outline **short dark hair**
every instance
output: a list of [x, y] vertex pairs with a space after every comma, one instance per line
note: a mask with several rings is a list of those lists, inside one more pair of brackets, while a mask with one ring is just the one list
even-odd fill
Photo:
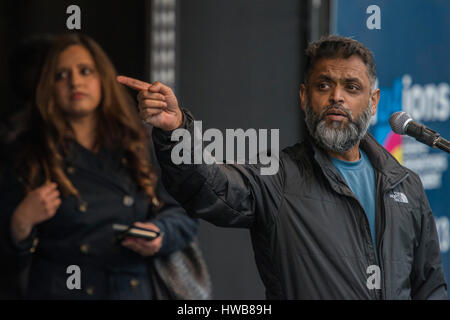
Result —
[[347, 59], [354, 55], [358, 55], [362, 60], [366, 66], [369, 79], [372, 88], [374, 87], [376, 79], [376, 68], [373, 55], [371, 51], [359, 41], [347, 37], [343, 37], [335, 35], [329, 35], [309, 44], [306, 50], [306, 62], [304, 78], [304, 82], [307, 83], [316, 62], [322, 58], [327, 58], [331, 59], [336, 58], [342, 58]]

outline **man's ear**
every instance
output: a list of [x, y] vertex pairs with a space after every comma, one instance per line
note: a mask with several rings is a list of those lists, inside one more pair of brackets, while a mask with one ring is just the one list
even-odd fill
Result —
[[377, 89], [373, 91], [371, 96], [370, 98], [372, 101], [372, 115], [375, 115], [377, 110], [378, 105], [380, 98], [380, 89]]
[[303, 111], [305, 111], [306, 105], [306, 101], [307, 89], [305, 85], [306, 84], [301, 84], [299, 92], [301, 107]]

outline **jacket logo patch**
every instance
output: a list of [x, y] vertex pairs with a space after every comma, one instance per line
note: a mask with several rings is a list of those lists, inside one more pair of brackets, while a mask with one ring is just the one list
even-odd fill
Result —
[[408, 200], [408, 199], [405, 194], [400, 192], [395, 192], [395, 191], [389, 194], [389, 196], [397, 202], [405, 203], [409, 203]]

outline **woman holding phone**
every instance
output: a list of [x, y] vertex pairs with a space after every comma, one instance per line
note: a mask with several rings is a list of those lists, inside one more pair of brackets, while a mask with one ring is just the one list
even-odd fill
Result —
[[[189, 218], [181, 207], [172, 199], [158, 182], [148, 130], [139, 119], [134, 102], [124, 87], [116, 82], [116, 72], [108, 57], [97, 43], [88, 36], [72, 33], [57, 37], [49, 49], [36, 90], [36, 98], [29, 119], [28, 129], [19, 140], [21, 153], [17, 154], [13, 170], [9, 170], [2, 192], [2, 255], [18, 267], [31, 262], [27, 298], [34, 299], [154, 299], [150, 262], [154, 256], [167, 255], [188, 245], [196, 235], [197, 221]], [[154, 240], [127, 236], [119, 239], [112, 227], [118, 224], [156, 231], [159, 235]]]

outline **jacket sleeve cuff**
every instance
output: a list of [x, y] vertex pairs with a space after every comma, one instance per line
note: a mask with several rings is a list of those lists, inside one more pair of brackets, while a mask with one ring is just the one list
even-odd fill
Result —
[[10, 228], [9, 227], [8, 233], [10, 249], [18, 254], [31, 252], [29, 250], [35, 246], [35, 241], [37, 234], [36, 228], [33, 228], [32, 231], [28, 237], [22, 241], [17, 241], [14, 237]]
[[2, 247], [8, 255], [15, 256], [21, 256], [29, 254], [31, 249], [37, 245], [36, 241], [37, 237], [37, 229], [34, 227], [28, 237], [22, 241], [17, 241], [14, 237], [10, 226], [11, 216], [6, 222], [4, 226], [4, 234], [5, 236]]
[[193, 117], [192, 115], [187, 109], [181, 108], [182, 114], [182, 121], [181, 125], [177, 128], [173, 130], [166, 131], [156, 127], [154, 127], [152, 131], [153, 139], [155, 141], [162, 143], [162, 144], [166, 144], [171, 142], [171, 137], [174, 131], [181, 128], [184, 129], [188, 129], [188, 128], [193, 121]]
[[158, 254], [167, 254], [170, 246], [168, 245], [167, 236], [165, 236], [166, 232], [166, 228], [164, 224], [164, 223], [155, 219], [155, 220], [150, 221], [154, 224], [159, 228], [160, 232], [160, 236], [162, 236], [162, 243], [161, 247], [157, 253]]
[[190, 218], [186, 215], [166, 215], [165, 217], [161, 216], [150, 221], [154, 224], [158, 226], [163, 236], [161, 249], [154, 255], [159, 256], [168, 255], [187, 246], [195, 236], [198, 228], [198, 220]]

